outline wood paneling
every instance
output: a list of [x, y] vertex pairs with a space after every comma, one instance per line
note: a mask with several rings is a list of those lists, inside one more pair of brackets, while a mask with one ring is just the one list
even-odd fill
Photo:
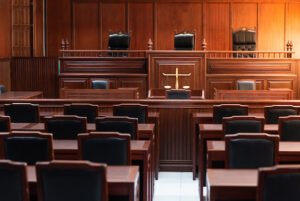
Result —
[[108, 47], [108, 38], [109, 32], [128, 32], [127, 21], [126, 5], [124, 2], [118, 3], [110, 3], [106, 2], [101, 4], [102, 20], [102, 49], [107, 49]]
[[33, 42], [34, 46], [33, 51], [33, 55], [38, 57], [43, 56], [44, 56], [44, 37], [43, 32], [44, 27], [43, 23], [44, 17], [44, 4], [45, 0], [35, 0], [34, 3], [34, 35]]
[[231, 26], [233, 31], [239, 30], [240, 28], [245, 27], [250, 28], [252, 29], [257, 28], [257, 8], [258, 8], [257, 4], [253, 3], [235, 3], [231, 4]]
[[0, 59], [0, 83], [1, 85], [5, 85], [6, 89], [7, 90], [9, 91], [11, 87], [10, 70], [10, 60], [8, 59]]
[[[71, 0], [48, 0], [47, 3], [47, 21], [46, 19], [47, 27], [47, 32], [46, 30], [47, 38], [47, 45], [46, 43], [48, 56], [58, 56], [60, 47], [61, 39], [67, 39], [71, 42], [72, 37], [71, 34], [71, 28], [72, 24], [71, 17]], [[90, 36], [85, 36], [88, 37]]]
[[286, 16], [286, 38], [285, 45], [289, 39], [290, 40], [293, 42], [293, 51], [297, 52], [296, 53], [293, 57], [300, 57], [300, 13], [300, 3], [289, 3], [288, 5], [287, 3]]
[[58, 73], [57, 58], [50, 58], [38, 57], [36, 58], [13, 58], [11, 62], [11, 80], [12, 84], [11, 89], [15, 91], [43, 91], [43, 98], [54, 98], [58, 97], [58, 82], [57, 75]]
[[99, 6], [98, 1], [92, 0], [94, 1], [73, 1], [73, 7], [72, 12], [73, 20], [72, 24], [73, 24], [72, 36], [73, 34], [72, 40], [73, 48], [76, 49], [100, 49], [100, 42], [99, 38], [101, 37], [99, 29], [100, 22], [99, 15]]
[[11, 55], [11, 0], [1, 0], [0, 3], [0, 58], [9, 58]]
[[156, 16], [157, 22], [156, 27], [157, 43], [156, 41], [157, 46], [156, 49], [165, 50], [174, 50], [174, 36], [175, 32], [185, 32], [183, 31], [191, 32], [195, 32], [196, 38], [196, 49], [201, 49], [202, 33], [202, 3], [158, 3], [157, 6]]
[[231, 45], [230, 44], [231, 33], [230, 28], [230, 8], [228, 3], [209, 3], [205, 4], [205, 36], [204, 36], [207, 42], [207, 49], [210, 50], [230, 50]]
[[270, 4], [264, 3], [266, 4], [260, 4], [259, 7], [259, 13], [258, 36], [258, 49], [260, 50], [279, 51], [283, 51], [285, 48], [285, 35], [284, 37], [285, 29], [285, 4], [274, 4]]
[[130, 2], [132, 3], [129, 3], [128, 13], [129, 17], [129, 30], [131, 34], [131, 40], [130, 49], [137, 50], [143, 50], [148, 49], [147, 44], [150, 37], [153, 40], [153, 8], [153, 4], [148, 2], [144, 3]]

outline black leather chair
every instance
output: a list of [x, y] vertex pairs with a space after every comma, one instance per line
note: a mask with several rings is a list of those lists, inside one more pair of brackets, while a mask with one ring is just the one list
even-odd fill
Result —
[[[256, 31], [254, 30], [246, 29], [243, 29], [233, 32], [232, 36], [232, 40], [233, 44], [232, 46], [234, 51], [255, 51], [256, 49]], [[255, 54], [249, 53], [247, 54], [235, 54], [232, 56], [237, 57], [255, 57]]]
[[37, 163], [36, 167], [37, 175], [37, 183], [38, 195], [39, 201], [108, 201], [108, 189], [106, 171], [106, 165], [102, 164], [91, 163], [86, 161], [54, 161], [52, 162], [45, 162]]
[[25, 162], [29, 165], [35, 165], [36, 162], [41, 161], [49, 161], [53, 159], [52, 136], [51, 134], [47, 133], [20, 131], [15, 131], [9, 134], [4, 134], [0, 135], [0, 143], [2, 151], [0, 153], [3, 153], [2, 158], [8, 159], [14, 161]]
[[87, 122], [90, 123], [94, 123], [96, 118], [98, 115], [99, 107], [98, 105], [86, 104], [65, 104], [64, 107], [64, 115], [75, 115], [88, 118], [87, 119]]
[[5, 92], [6, 90], [4, 85], [0, 85], [0, 94]]
[[147, 105], [137, 104], [120, 104], [118, 105], [114, 105], [113, 108], [113, 115], [116, 116], [127, 116], [132, 118], [136, 118], [138, 119], [138, 123], [147, 123], [148, 121], [148, 107]]
[[182, 32], [184, 33], [179, 33], [175, 34], [174, 39], [174, 44], [175, 50], [194, 50], [195, 42], [195, 34], [193, 33]]
[[11, 130], [11, 121], [9, 116], [0, 116], [0, 132], [10, 132]]
[[27, 181], [26, 167], [26, 163], [21, 163], [13, 162], [5, 160], [0, 160], [0, 200], [3, 201], [29, 201], [29, 189]]
[[278, 163], [279, 141], [279, 135], [271, 135], [263, 133], [255, 133], [257, 134], [249, 133], [239, 133], [232, 135], [225, 135], [225, 141], [226, 153], [225, 166], [228, 168], [245, 169], [249, 169], [263, 167], [273, 166]]
[[279, 117], [278, 128], [279, 135], [281, 140], [284, 141], [300, 141], [300, 116], [289, 116], [285, 117]]
[[284, 116], [294, 115], [298, 115], [299, 111], [299, 107], [294, 106], [290, 105], [274, 105], [270, 106], [265, 106], [264, 109], [264, 115], [266, 123], [267, 124], [277, 124], [278, 122], [278, 118]]
[[116, 132], [130, 134], [131, 138], [131, 139], [135, 140], [138, 139], [138, 121], [136, 118], [122, 117], [116, 116], [112, 116], [114, 117], [100, 117], [96, 118], [96, 131], [107, 132]]
[[169, 99], [190, 99], [191, 97], [191, 92], [190, 90], [180, 89], [173, 89], [171, 90], [166, 90], [166, 98]]
[[240, 116], [247, 116], [248, 114], [248, 107], [247, 105], [233, 104], [223, 104], [219, 105], [214, 105], [213, 108], [213, 122], [217, 124], [221, 124], [223, 119], [223, 117]]
[[45, 117], [45, 128], [46, 132], [52, 133], [54, 139], [77, 139], [77, 135], [80, 133], [86, 133], [87, 131], [87, 118], [85, 117], [81, 117], [73, 115], [58, 115], [50, 117]]
[[91, 87], [94, 89], [109, 89], [109, 82], [106, 80], [93, 80], [91, 83]]
[[11, 122], [16, 123], [36, 123], [40, 121], [40, 118], [39, 105], [35, 104], [25, 103], [14, 103], [10, 104], [4, 104], [4, 114], [11, 117]]
[[122, 134], [115, 132], [92, 132], [90, 133], [82, 134], [78, 135], [78, 139], [79, 157], [80, 160], [87, 160], [92, 162], [105, 163], [109, 165], [131, 165], [130, 150], [130, 142], [131, 136], [128, 134]]
[[256, 85], [255, 80], [237, 80], [237, 90], [256, 90]]
[[[130, 38], [129, 34], [120, 32], [118, 33], [111, 33], [109, 34], [108, 45], [108, 49], [111, 50], [128, 50], [128, 49], [130, 45]], [[124, 52], [113, 52], [112, 51], [111, 56], [128, 56], [128, 54]]]
[[230, 134], [243, 133], [262, 133], [264, 130], [264, 118], [248, 116], [233, 116], [231, 117], [224, 117], [223, 120], [223, 131], [224, 135]]
[[258, 174], [258, 178], [257, 197], [256, 201], [298, 201], [300, 196], [299, 186], [300, 182], [300, 165], [286, 165], [282, 166], [278, 165], [274, 167], [260, 168]]

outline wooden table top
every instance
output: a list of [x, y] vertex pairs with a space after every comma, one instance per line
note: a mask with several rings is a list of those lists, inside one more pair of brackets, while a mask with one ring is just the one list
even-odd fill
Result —
[[[223, 128], [222, 124], [198, 124], [198, 127], [200, 131], [200, 135], [202, 131], [202, 133], [212, 133], [219, 134], [223, 132]], [[264, 127], [264, 132], [271, 133], [277, 133], [278, 131], [278, 124], [265, 124]]]
[[255, 187], [257, 186], [258, 178], [258, 170], [256, 169], [208, 169], [207, 172], [207, 182], [210, 187]]
[[9, 92], [1, 93], [0, 95], [0, 99], [25, 99], [38, 98], [42, 98], [42, 94], [44, 94], [40, 91], [7, 91]]
[[[137, 183], [139, 178], [139, 167], [137, 166], [107, 166], [107, 180], [109, 184], [112, 183]], [[36, 173], [35, 166], [27, 166], [27, 178], [29, 183], [36, 183], [37, 179], [36, 177]]]
[[[45, 129], [45, 127], [44, 123], [11, 123], [11, 129], [13, 130], [17, 130], [40, 131], [44, 131]], [[150, 132], [154, 132], [155, 124], [138, 124], [138, 132], [140, 133]], [[94, 131], [96, 130], [96, 126], [95, 123], [88, 123], [87, 126], [87, 130], [90, 131]]]
[[[58, 152], [61, 151], [78, 151], [78, 144], [77, 140], [53, 140], [53, 150]], [[131, 140], [130, 143], [131, 151], [148, 151], [150, 148], [150, 143], [152, 142], [145, 140]]]
[[[284, 154], [291, 155], [295, 154], [299, 155], [300, 153], [300, 142], [294, 142], [284, 141], [280, 141], [279, 144], [279, 153], [280, 155]], [[211, 152], [225, 152], [225, 141], [207, 141], [207, 149], [208, 153]]]

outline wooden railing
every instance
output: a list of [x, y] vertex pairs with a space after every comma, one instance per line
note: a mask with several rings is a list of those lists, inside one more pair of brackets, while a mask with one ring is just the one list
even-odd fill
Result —
[[60, 50], [60, 53], [61, 57], [65, 58], [70, 57], [88, 57], [92, 58], [99, 57], [141, 57], [146, 57], [146, 51], [144, 50]]
[[257, 59], [263, 59], [265, 58], [270, 59], [275, 58], [273, 59], [284, 58], [292, 58], [292, 54], [296, 53], [295, 52], [289, 51], [207, 51], [206, 54], [207, 54], [207, 58], [238, 58]]

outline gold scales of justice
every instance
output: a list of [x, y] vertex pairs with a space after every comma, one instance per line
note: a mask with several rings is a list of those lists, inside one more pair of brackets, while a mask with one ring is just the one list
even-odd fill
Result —
[[[176, 70], [175, 74], [172, 74], [162, 73], [163, 76], [168, 77], [175, 77], [176, 79], [175, 85], [175, 89], [179, 89], [179, 77], [187, 77], [191, 76], [191, 73], [185, 74], [179, 74], [179, 70], [177, 66], [176, 68]], [[164, 88], [169, 89], [172, 87], [170, 85], [166, 85], [165, 87], [164, 85]], [[183, 86], [183, 89], [188, 89], [191, 87], [189, 86]]]

